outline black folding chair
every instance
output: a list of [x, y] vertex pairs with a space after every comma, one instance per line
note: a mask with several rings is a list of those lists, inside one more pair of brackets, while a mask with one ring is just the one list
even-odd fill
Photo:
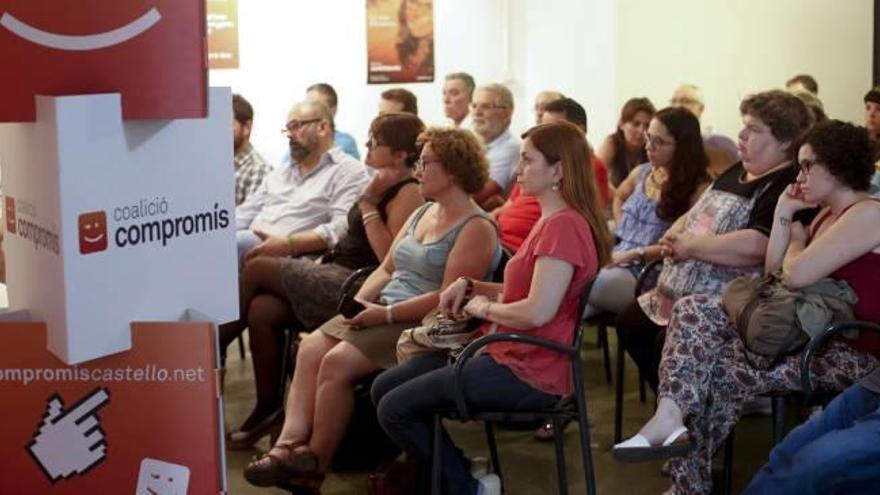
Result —
[[[441, 494], [441, 458], [442, 418], [453, 419], [462, 421], [479, 420], [484, 421], [493, 471], [501, 478], [501, 470], [492, 423], [516, 421], [521, 422], [542, 420], [551, 417], [554, 427], [558, 493], [568, 494], [563, 437], [563, 425], [569, 420], [578, 420], [583, 465], [587, 494], [594, 495], [596, 491], [582, 371], [581, 346], [583, 337], [582, 317], [591, 285], [589, 283], [582, 293], [579, 304], [579, 313], [576, 319], [572, 345], [567, 345], [525, 334], [507, 333], [485, 335], [471, 343], [464, 349], [456, 362], [453, 381], [456, 394], [456, 408], [435, 412], [433, 422], [432, 493], [437, 495]], [[464, 396], [461, 377], [464, 367], [477, 351], [489, 344], [502, 341], [513, 342], [547, 348], [566, 356], [570, 361], [574, 384], [573, 394], [563, 398], [552, 407], [546, 409], [530, 411], [471, 411]]]

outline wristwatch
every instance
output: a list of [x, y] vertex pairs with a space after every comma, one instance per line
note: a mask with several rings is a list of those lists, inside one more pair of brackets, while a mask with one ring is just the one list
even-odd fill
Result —
[[646, 263], [646, 248], [644, 247], [639, 247], [638, 250], [639, 257], [639, 261], [641, 265], [645, 265]]

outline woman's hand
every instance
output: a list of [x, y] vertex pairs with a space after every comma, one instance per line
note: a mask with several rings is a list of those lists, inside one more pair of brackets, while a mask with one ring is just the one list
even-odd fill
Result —
[[682, 232], [674, 233], [668, 232], [658, 241], [661, 248], [661, 255], [665, 257], [670, 257], [677, 261], [685, 260], [692, 257], [692, 252], [695, 236], [686, 232]]
[[616, 266], [623, 265], [636, 260], [640, 259], [640, 253], [636, 248], [612, 254], [612, 266]]
[[799, 211], [817, 206], [817, 203], [809, 203], [805, 201], [799, 183], [793, 183], [788, 185], [782, 194], [778, 198], [776, 209], [777, 216], [782, 216], [791, 219], [792, 216]]
[[465, 299], [467, 288], [467, 280], [463, 278], [459, 278], [452, 283], [448, 285], [446, 289], [440, 294], [439, 304], [438, 308], [443, 315], [449, 317], [453, 317], [460, 314], [462, 303]]
[[344, 323], [357, 330], [374, 326], [386, 323], [387, 319], [387, 307], [373, 303], [364, 302], [365, 309], [350, 319], [344, 319]]
[[479, 295], [472, 298], [465, 306], [463, 310], [466, 315], [470, 317], [473, 317], [485, 320], [488, 316], [491, 303], [485, 296]]
[[380, 198], [383, 193], [395, 184], [401, 181], [408, 172], [408, 169], [396, 169], [382, 168], [375, 173], [364, 190], [364, 196], [368, 196], [376, 199]]

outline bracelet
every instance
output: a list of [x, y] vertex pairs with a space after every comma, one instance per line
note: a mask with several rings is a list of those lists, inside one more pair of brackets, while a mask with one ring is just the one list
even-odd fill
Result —
[[371, 211], [373, 212], [369, 212], [362, 215], [362, 222], [365, 223], [372, 219], [379, 217], [380, 215], [378, 211]]
[[388, 324], [392, 324], [394, 323], [393, 312], [392, 310], [393, 304], [390, 304], [386, 306], [386, 323]]
[[490, 303], [487, 303], [485, 314], [483, 319], [485, 320], [489, 320], [490, 319], [491, 307], [493, 303], [492, 302], [488, 302]]
[[644, 247], [640, 247], [638, 248], [639, 260], [641, 265], [645, 265], [646, 263], [646, 248]]

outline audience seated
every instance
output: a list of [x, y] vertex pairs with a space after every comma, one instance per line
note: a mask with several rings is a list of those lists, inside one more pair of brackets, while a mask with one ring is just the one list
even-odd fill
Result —
[[[316, 101], [322, 103], [329, 109], [334, 120], [336, 116], [338, 105], [338, 97], [334, 88], [330, 85], [326, 83], [316, 83], [307, 88], [306, 96], [309, 101]], [[360, 157], [355, 140], [350, 134], [334, 129], [334, 139], [335, 145], [339, 147], [346, 153], [359, 161]]]
[[818, 97], [818, 84], [812, 76], [808, 74], [799, 74], [794, 76], [786, 82], [786, 90], [793, 92], [799, 90], [807, 91], [813, 95]]
[[283, 482], [293, 483], [304, 493], [319, 493], [321, 482], [349, 421], [353, 407], [352, 382], [373, 372], [396, 365], [396, 341], [403, 330], [414, 326], [438, 305], [440, 292], [460, 277], [482, 278], [490, 274], [501, 255], [495, 227], [470, 197], [487, 181], [488, 169], [480, 144], [468, 130], [434, 128], [424, 132], [418, 140], [423, 147], [417, 170], [421, 193], [433, 201], [417, 209], [399, 232], [392, 247], [381, 264], [366, 280], [355, 297], [366, 308], [351, 319], [337, 315], [303, 339], [299, 346], [294, 374], [286, 403], [284, 427], [278, 440], [268, 453], [253, 461], [244, 472], [248, 481], [258, 486], [271, 486]]
[[658, 365], [665, 331], [673, 306], [679, 298], [696, 294], [717, 296], [728, 282], [737, 276], [760, 271], [773, 219], [773, 211], [776, 199], [797, 174], [795, 162], [798, 141], [811, 124], [810, 113], [800, 99], [784, 91], [768, 91], [745, 98], [740, 106], [744, 127], [738, 136], [741, 161], [719, 177], [688, 212], [677, 220], [661, 239], [661, 255], [666, 257], [656, 289], [647, 292], [621, 312], [616, 323], [620, 343], [632, 357], [651, 386], [656, 390]]
[[551, 102], [563, 99], [565, 96], [560, 92], [552, 90], [547, 90], [539, 92], [536, 96], [533, 109], [535, 118], [535, 125], [539, 125], [544, 122], [542, 120], [546, 105]]
[[645, 98], [631, 98], [624, 105], [622, 109], [616, 132], [608, 136], [598, 148], [597, 155], [609, 168], [611, 186], [615, 188], [629, 175], [633, 168], [647, 161], [647, 156], [645, 148], [645, 136], [649, 123], [656, 111], [649, 99]]
[[[706, 152], [710, 162], [709, 173], [713, 179], [718, 177], [728, 168], [739, 160], [736, 144], [733, 140], [724, 135], [715, 133], [711, 126], [705, 126], [703, 136]], [[690, 111], [700, 120], [705, 109], [704, 99], [700, 90], [696, 85], [684, 83], [678, 86], [670, 99], [669, 106], [674, 107], [681, 107]]]
[[819, 123], [828, 120], [828, 118], [825, 112], [823, 103], [814, 93], [801, 89], [790, 90], [790, 92], [802, 100], [806, 104], [812, 115], [815, 123]]
[[[507, 201], [500, 207], [495, 209], [492, 214], [499, 227], [502, 246], [515, 253], [541, 216], [541, 209], [536, 197], [524, 194], [519, 183], [515, 184]], [[587, 131], [587, 120], [586, 113], [582, 106], [573, 100], [568, 98], [552, 102], [550, 106], [554, 111], [545, 111], [543, 115], [544, 123], [568, 122], [583, 130], [585, 136]], [[605, 190], [605, 194], [599, 194], [600, 204], [604, 210], [610, 206], [610, 201], [603, 200], [610, 194], [607, 190], [607, 171], [599, 159], [591, 155], [592, 171], [594, 175], [594, 183], [599, 191]], [[603, 182], [606, 187], [602, 188]]]
[[[617, 459], [636, 461], [682, 455], [669, 461], [674, 493], [708, 494], [711, 489], [711, 460], [737, 421], [743, 404], [759, 394], [799, 389], [802, 353], [789, 354], [778, 360], [747, 350], [733, 322], [729, 319], [717, 294], [700, 293], [682, 298], [673, 309], [660, 368], [659, 404], [655, 414], [638, 435], [614, 448]], [[763, 267], [767, 273], [780, 271], [783, 283], [793, 289], [805, 288], [827, 277], [847, 282], [859, 298], [853, 309], [857, 319], [880, 322], [880, 305], [875, 304], [880, 285], [880, 201], [866, 194], [873, 166], [874, 148], [865, 129], [834, 120], [818, 124], [807, 135], [798, 153], [799, 171], [795, 184], [788, 184], [776, 203]], [[858, 456], [857, 446], [864, 442], [812, 445], [813, 437], [829, 426], [818, 421], [792, 434], [773, 451], [770, 463], [752, 488], [754, 493], [798, 493], [797, 486], [810, 493], [828, 493], [820, 488], [836, 474], [820, 469], [822, 462], [841, 462]], [[878, 359], [868, 351], [877, 340], [875, 334], [861, 334], [858, 339], [842, 338], [831, 343], [817, 354], [811, 368], [814, 384], [823, 389], [840, 390], [878, 365]], [[812, 222], [801, 223], [795, 213], [809, 210], [818, 203], [822, 209]], [[833, 486], [839, 489], [864, 470], [845, 464], [850, 471]], [[755, 105], [761, 94], [743, 102], [748, 127], [751, 112], [761, 113]], [[742, 157], [749, 166], [755, 149], [747, 145]], [[847, 434], [833, 435], [842, 440]], [[830, 448], [813, 450], [820, 445]]]
[[593, 285], [585, 318], [603, 312], [619, 313], [632, 303], [636, 279], [647, 262], [661, 257], [661, 246], [657, 243], [661, 237], [678, 218], [692, 207], [709, 183], [707, 168], [709, 161], [705, 153], [698, 119], [685, 108], [669, 107], [658, 112], [651, 121], [647, 133], [647, 151], [649, 162], [636, 167], [616, 190], [613, 207], [618, 243], [613, 247], [612, 265], [602, 269]]
[[283, 132], [289, 140], [291, 162], [267, 175], [259, 189], [236, 208], [237, 245], [240, 260], [257, 256], [297, 256], [331, 250], [345, 234], [347, 229], [347, 213], [362, 191], [368, 177], [363, 165], [333, 145], [334, 127], [333, 118], [328, 108], [321, 103], [308, 101], [296, 104], [288, 115], [288, 121]]
[[473, 78], [470, 74], [462, 72], [449, 73], [445, 78], [444, 84], [442, 92], [444, 109], [444, 113], [449, 122], [450, 126], [457, 127], [469, 130], [473, 128], [472, 117], [470, 113], [470, 107], [475, 87], [475, 83]]
[[266, 175], [273, 169], [250, 143], [250, 137], [253, 125], [254, 112], [249, 102], [239, 94], [234, 94], [232, 102], [233, 112], [233, 133], [235, 180], [235, 205], [240, 205], [246, 198], [257, 190]]
[[[503, 285], [463, 278], [448, 286], [440, 298], [440, 312], [452, 315], [463, 314], [484, 320], [483, 332], [524, 332], [570, 345], [581, 292], [608, 258], [609, 233], [599, 207], [588, 165], [590, 152], [580, 128], [564, 123], [537, 126], [525, 133], [516, 177], [525, 194], [537, 197], [542, 211], [542, 218], [519, 250], [506, 265]], [[463, 372], [465, 394], [472, 409], [498, 408], [508, 410], [530, 409], [552, 405], [563, 395], [571, 393], [572, 383], [569, 364], [553, 351], [517, 343], [497, 343], [489, 346], [486, 352], [470, 361]], [[452, 368], [441, 352], [420, 355], [380, 375], [374, 383], [372, 393], [383, 429], [413, 458], [425, 466], [431, 454], [432, 415], [437, 409], [454, 407]], [[469, 472], [467, 462], [445, 433], [442, 438], [442, 482], [445, 494], [499, 493], [497, 475], [491, 474], [476, 480]]]
[[511, 186], [514, 168], [519, 155], [519, 140], [509, 129], [514, 108], [513, 96], [507, 88], [500, 84], [491, 84], [477, 89], [471, 106], [473, 117], [473, 129], [485, 147], [485, 151], [489, 166], [489, 179], [481, 190], [474, 195], [474, 200], [488, 212], [503, 204]]
[[307, 258], [281, 257], [257, 257], [247, 262], [240, 276], [240, 320], [220, 326], [220, 340], [222, 349], [247, 327], [249, 334], [256, 386], [256, 404], [252, 412], [237, 431], [230, 434], [226, 445], [232, 449], [249, 448], [281, 419], [282, 398], [279, 394], [283, 353], [284, 328], [314, 329], [335, 315], [335, 304], [344, 281], [354, 270], [377, 265], [387, 254], [395, 237], [411, 214], [423, 202], [413, 170], [418, 154], [416, 138], [425, 129], [422, 123], [414, 114], [383, 114], [372, 121], [365, 164], [376, 170], [360, 199], [353, 204], [347, 215], [347, 233], [319, 263]]
[[403, 88], [393, 88], [384, 91], [381, 95], [378, 112], [380, 114], [400, 112], [418, 115], [417, 97], [411, 92]]

